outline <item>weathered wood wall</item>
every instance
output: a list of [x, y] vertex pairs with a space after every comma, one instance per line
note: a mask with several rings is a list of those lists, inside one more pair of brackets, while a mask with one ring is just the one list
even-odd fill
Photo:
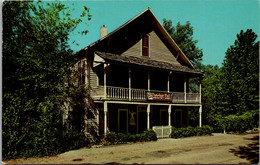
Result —
[[[153, 30], [150, 34], [149, 32], [150, 38], [150, 59], [164, 62], [168, 62], [179, 66], [181, 65], [176, 59], [169, 49], [168, 49], [162, 41]], [[122, 56], [127, 56], [142, 57], [141, 53], [142, 48], [142, 44], [141, 39], [139, 41], [123, 53], [122, 52]], [[145, 56], [144, 58], [146, 58]]]

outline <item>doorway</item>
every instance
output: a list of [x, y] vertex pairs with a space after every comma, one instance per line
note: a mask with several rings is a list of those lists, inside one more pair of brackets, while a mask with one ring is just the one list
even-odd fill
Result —
[[181, 128], [182, 126], [182, 110], [181, 109], [177, 109], [176, 111], [175, 109], [175, 113], [174, 117], [175, 115], [174, 122], [176, 128]]
[[168, 125], [168, 111], [165, 109], [160, 109], [160, 124], [161, 126], [165, 126]]
[[128, 109], [119, 109], [118, 112], [118, 133], [122, 133], [127, 134], [128, 132]]
[[147, 130], [147, 107], [145, 106], [137, 106], [137, 133], [139, 133], [139, 134], [146, 130]]

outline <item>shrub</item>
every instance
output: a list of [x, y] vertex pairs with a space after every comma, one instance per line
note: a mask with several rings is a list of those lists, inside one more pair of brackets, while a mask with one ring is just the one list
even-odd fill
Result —
[[219, 126], [223, 128], [222, 129], [227, 131], [228, 132], [233, 132], [242, 133], [248, 130], [250, 130], [256, 127], [258, 127], [259, 123], [259, 116], [258, 111], [249, 111], [241, 115], [229, 115], [224, 118], [219, 120]]
[[145, 141], [156, 141], [157, 139], [156, 133], [151, 129], [145, 131], [142, 133], [143, 137], [144, 135]]
[[207, 125], [200, 127], [195, 127], [195, 128], [190, 126], [185, 128], [177, 128], [173, 127], [170, 136], [172, 138], [191, 137], [189, 136], [198, 136], [211, 134], [211, 133], [213, 130], [213, 128]]
[[156, 133], [152, 130], [150, 129], [145, 131], [140, 134], [133, 134], [127, 133], [129, 134], [117, 133], [113, 132], [107, 133], [104, 139], [105, 141], [104, 145], [110, 145], [121, 144], [129, 142], [138, 142], [149, 141], [153, 141], [157, 140]]

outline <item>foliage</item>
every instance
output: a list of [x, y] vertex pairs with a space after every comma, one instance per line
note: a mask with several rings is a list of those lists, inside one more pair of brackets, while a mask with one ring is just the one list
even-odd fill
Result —
[[205, 125], [201, 127], [195, 127], [195, 128], [190, 126], [185, 128], [177, 128], [173, 127], [172, 130], [171, 134], [170, 135], [171, 138], [178, 138], [194, 136], [209, 135], [212, 133], [213, 129], [213, 128], [207, 125]]
[[237, 33], [237, 38], [232, 46], [227, 50], [225, 58], [223, 64], [223, 73], [222, 80], [224, 92], [224, 97], [227, 103], [226, 110], [229, 112], [226, 114], [236, 114], [240, 115], [250, 110], [254, 110], [258, 109], [259, 96], [259, 43], [260, 42], [256, 41], [257, 35], [249, 28], [245, 33], [242, 29], [238, 35]]
[[117, 133], [113, 132], [107, 133], [104, 139], [105, 141], [105, 145], [109, 145], [122, 144], [129, 142], [135, 142], [152, 141], [156, 141], [157, 139], [156, 133], [152, 130], [150, 129], [145, 131], [140, 134], [133, 134], [127, 133], [129, 134]]
[[[63, 128], [60, 108], [61, 109], [66, 99], [70, 93], [66, 85], [70, 73], [68, 68], [76, 61], [72, 55], [73, 53], [68, 44], [68, 36], [77, 26], [81, 22], [83, 17], [79, 18], [71, 19], [69, 8], [62, 4], [57, 2], [49, 3], [42, 2], [16, 1], [5, 1], [3, 4], [3, 105], [2, 109], [3, 121], [3, 130], [2, 134], [3, 140], [3, 159], [34, 156], [41, 156], [59, 153], [69, 149], [80, 147], [81, 143], [76, 139], [82, 139], [80, 133], [72, 133], [64, 132]], [[83, 13], [89, 13], [85, 9]]]
[[250, 130], [259, 126], [259, 114], [257, 110], [253, 110], [255, 111], [248, 111], [246, 112], [242, 115], [236, 116], [238, 115], [229, 115], [219, 120], [218, 121], [219, 126], [223, 128], [222, 129], [228, 132], [235, 132], [242, 133], [248, 130]]
[[198, 42], [198, 40], [194, 40], [193, 37], [193, 28], [188, 20], [186, 23], [187, 24], [181, 25], [179, 21], [176, 26], [174, 26], [172, 25], [172, 21], [170, 20], [163, 19], [163, 26], [169, 34], [177, 44], [183, 52], [195, 67], [199, 69], [200, 68], [203, 55], [202, 49], [199, 49], [196, 45]]
[[204, 73], [204, 77], [202, 81], [202, 94], [203, 114], [202, 112], [204, 124], [209, 124], [215, 127], [217, 127], [217, 125], [215, 121], [217, 118], [221, 118], [226, 109], [225, 108], [226, 103], [223, 96], [223, 92], [222, 81], [221, 77], [223, 73], [222, 72], [222, 68], [219, 68], [216, 64], [215, 66], [209, 65], [203, 67]]
[[214, 131], [219, 132], [223, 132], [224, 127], [228, 131], [241, 132], [252, 128], [252, 125], [257, 126], [259, 119], [253, 112], [258, 111], [259, 93], [259, 86], [258, 88], [259, 80], [259, 74], [258, 70], [259, 64], [259, 51], [258, 53], [259, 44], [256, 40], [256, 35], [250, 28], [246, 32], [242, 31], [238, 34], [234, 44], [227, 51], [222, 67], [208, 65], [202, 67], [202, 69], [204, 76], [202, 83], [203, 124], [208, 124], [214, 127]]

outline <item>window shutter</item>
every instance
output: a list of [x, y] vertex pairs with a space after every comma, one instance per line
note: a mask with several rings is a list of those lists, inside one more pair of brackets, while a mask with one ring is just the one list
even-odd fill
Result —
[[149, 36], [145, 35], [143, 35], [142, 38], [142, 56], [148, 56], [149, 58]]

